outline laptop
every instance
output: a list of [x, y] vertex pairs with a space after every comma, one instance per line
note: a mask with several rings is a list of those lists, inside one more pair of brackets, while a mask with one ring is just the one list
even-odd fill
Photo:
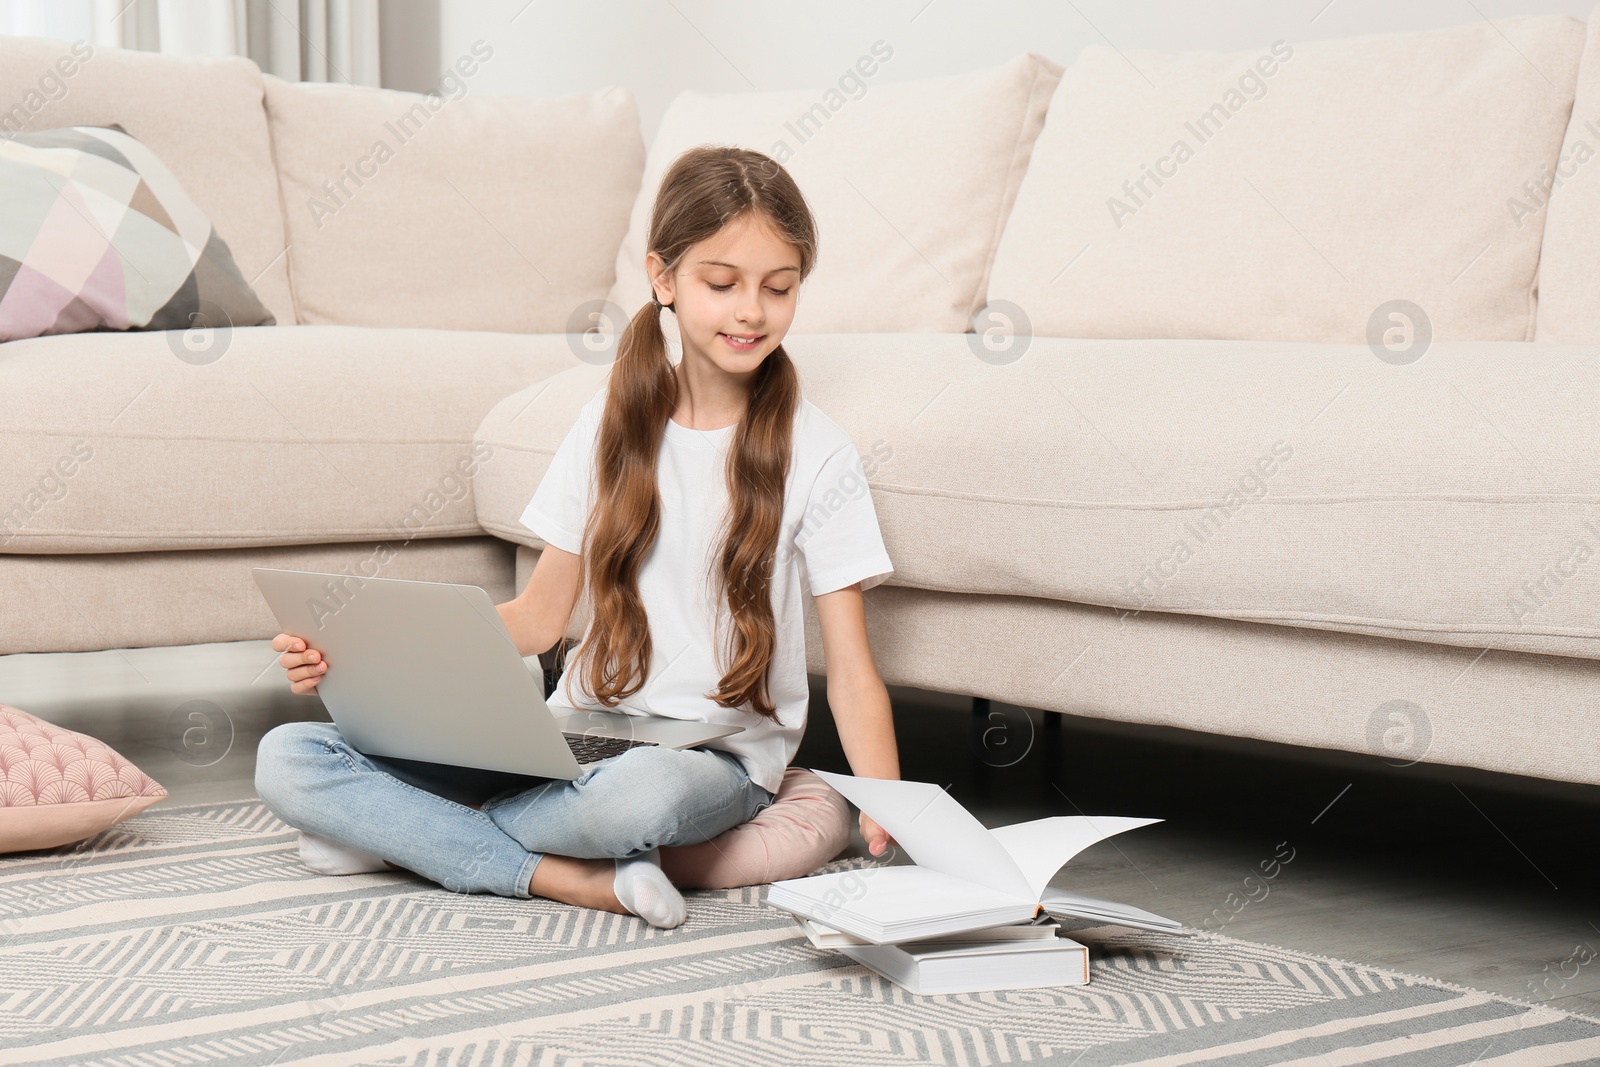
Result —
[[255, 567], [251, 573], [284, 632], [323, 652], [329, 665], [315, 689], [345, 740], [364, 754], [570, 780], [580, 777], [583, 765], [644, 745], [691, 749], [745, 728], [648, 715], [563, 709], [559, 718], [544, 700], [543, 671], [529, 670], [488, 594], [478, 586]]

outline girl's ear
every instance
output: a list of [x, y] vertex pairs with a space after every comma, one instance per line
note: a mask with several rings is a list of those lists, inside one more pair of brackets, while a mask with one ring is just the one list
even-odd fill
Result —
[[646, 268], [657, 300], [663, 305], [674, 304], [675, 294], [674, 277], [667, 271], [665, 261], [659, 252], [651, 252], [647, 255]]

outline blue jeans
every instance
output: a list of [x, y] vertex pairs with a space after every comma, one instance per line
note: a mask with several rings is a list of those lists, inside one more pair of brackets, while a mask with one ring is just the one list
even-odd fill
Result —
[[455, 892], [489, 892], [508, 897], [530, 898], [529, 882], [544, 853], [581, 858], [630, 858], [660, 847], [702, 843], [750, 819], [774, 801], [773, 793], [751, 781], [738, 758], [722, 750], [639, 747], [584, 766], [573, 781], [366, 755], [349, 746], [333, 723], [295, 722], [268, 730], [258, 746], [255, 785], [266, 806], [289, 825], [378, 856]]

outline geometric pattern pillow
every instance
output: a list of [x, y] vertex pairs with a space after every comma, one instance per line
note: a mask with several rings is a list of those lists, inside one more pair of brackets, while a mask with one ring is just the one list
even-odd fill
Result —
[[76, 126], [0, 137], [0, 340], [96, 330], [187, 330], [192, 328], [273, 325], [275, 320], [244, 279], [223, 239], [168, 169], [147, 146], [118, 127]]
[[85, 839], [143, 811], [168, 795], [167, 790], [120, 754], [94, 738], [57, 726], [0, 702], [0, 853], [51, 848]]

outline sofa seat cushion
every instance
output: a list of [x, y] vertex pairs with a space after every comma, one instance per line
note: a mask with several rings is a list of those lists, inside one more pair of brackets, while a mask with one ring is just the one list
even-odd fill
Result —
[[[5, 625], [0, 628], [0, 654], [91, 651], [270, 639], [282, 629], [253, 580], [251, 569], [261, 567], [479, 585], [499, 604], [515, 596], [515, 552], [498, 537], [419, 538], [397, 552], [392, 542], [349, 542], [215, 550], [16, 555], [0, 552], [0, 603], [5, 609]], [[80, 696], [87, 678], [74, 675], [74, 693]]]
[[1039, 334], [1095, 338], [1183, 337], [1358, 342], [1388, 323], [1389, 302], [1403, 300], [1423, 310], [1437, 339], [1531, 340], [1543, 214], [1507, 210], [1549, 168], [1566, 127], [1583, 39], [1583, 23], [1561, 15], [1476, 20], [1463, 8], [1463, 25], [1424, 31], [1266, 44], [1243, 52], [1124, 50], [1091, 43], [1062, 77], [995, 259], [989, 299], [1019, 305]]
[[94, 333], [26, 339], [0, 346], [0, 553], [127, 552], [413, 539], [479, 534], [471, 496], [473, 475], [496, 462], [491, 453], [471, 450], [473, 431], [497, 399], [574, 362], [566, 337], [323, 326], [279, 326], [202, 332]]
[[0, 853], [46, 849], [81, 841], [143, 811], [168, 796], [167, 790], [119, 753], [95, 738], [47, 722], [21, 710], [0, 702]]
[[[1439, 342], [1406, 366], [1380, 361], [1367, 346], [1294, 342], [1018, 340], [1021, 357], [1007, 364], [977, 357], [979, 335], [792, 335], [785, 344], [800, 370], [806, 395], [852, 435], [863, 458], [897, 584], [933, 590], [1046, 598], [1141, 611], [1177, 612], [1440, 642], [1600, 658], [1600, 443], [1591, 431], [1595, 397], [1573, 383], [1600, 381], [1600, 349], [1559, 348], [1527, 342]], [[477, 433], [499, 458], [476, 494], [479, 522], [489, 533], [538, 548], [543, 545], [516, 520], [582, 404], [593, 395], [605, 371], [583, 365], [500, 402]]]
[[0, 136], [77, 125], [105, 126], [116, 124], [149, 148], [174, 174], [228, 246], [242, 275], [280, 324], [296, 321], [289, 287], [284, 220], [263, 102], [263, 77], [257, 65], [245, 58], [185, 58], [79, 42], [0, 35], [0, 98], [11, 108], [0, 116]]

